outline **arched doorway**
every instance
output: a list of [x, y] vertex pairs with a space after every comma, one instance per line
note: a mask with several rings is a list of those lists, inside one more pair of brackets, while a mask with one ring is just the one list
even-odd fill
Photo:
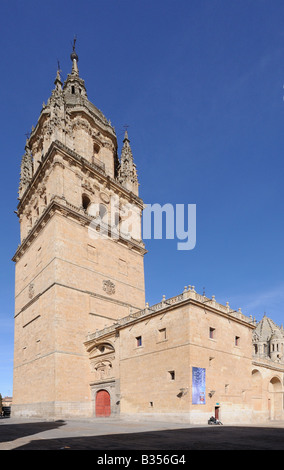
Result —
[[270, 380], [268, 388], [268, 404], [269, 418], [273, 420], [281, 419], [283, 414], [283, 393], [280, 379], [278, 377], [274, 377]]
[[252, 405], [254, 410], [257, 411], [261, 411], [262, 409], [262, 385], [263, 379], [261, 374], [259, 370], [255, 369], [252, 372], [252, 391], [251, 389], [252, 395]]
[[105, 390], [99, 390], [96, 395], [96, 416], [99, 417], [106, 417], [110, 416], [111, 412], [110, 399], [110, 394]]

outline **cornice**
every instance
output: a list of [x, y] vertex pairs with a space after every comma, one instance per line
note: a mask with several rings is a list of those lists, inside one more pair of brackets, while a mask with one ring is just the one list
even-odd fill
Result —
[[85, 343], [83, 344], [88, 344], [93, 341], [103, 338], [118, 332], [118, 331], [141, 321], [154, 316], [163, 315], [177, 308], [193, 305], [203, 309], [206, 314], [206, 310], [210, 311], [215, 314], [220, 315], [230, 320], [240, 323], [250, 329], [254, 329], [255, 325], [251, 322], [249, 318], [242, 315], [243, 318], [234, 316], [233, 312], [225, 312], [218, 308], [219, 303], [216, 306], [204, 305], [204, 302], [194, 298], [193, 296], [200, 295], [195, 292], [186, 291], [179, 295], [170, 299], [163, 299], [162, 302], [151, 307], [147, 305], [145, 308], [118, 320], [114, 324], [99, 331], [93, 334], [89, 334]]
[[115, 132], [112, 126], [108, 122], [105, 117], [105, 122], [102, 117], [103, 115], [101, 111], [97, 108], [90, 101], [87, 105], [86, 103], [66, 102], [65, 105], [68, 110], [71, 114], [82, 113], [89, 117], [94, 123], [97, 126], [104, 132], [106, 132], [114, 142], [117, 147], [117, 140]]
[[52, 142], [47, 152], [36, 171], [28, 187], [19, 201], [17, 208], [17, 214], [19, 215], [22, 211], [25, 204], [26, 200], [32, 191], [36, 186], [46, 170], [47, 167], [51, 162], [57, 151], [65, 158], [70, 158], [83, 168], [88, 170], [105, 183], [109, 188], [113, 188], [115, 192], [119, 192], [123, 196], [130, 201], [134, 201], [143, 209], [143, 200], [125, 188], [116, 180], [105, 173], [103, 166], [101, 167], [97, 164], [93, 164], [89, 162], [83, 157], [59, 141], [57, 140]]
[[267, 369], [276, 370], [280, 372], [284, 372], [284, 364], [280, 364], [275, 362], [266, 360], [265, 362], [261, 360], [253, 359], [252, 362], [253, 365], [259, 367], [263, 367]]
[[[72, 205], [62, 198], [55, 196], [42, 215], [37, 221], [27, 236], [18, 247], [18, 248], [12, 259], [16, 263], [23, 255], [54, 214], [58, 213], [76, 220], [83, 226], [88, 226], [93, 221], [93, 217], [86, 214], [83, 210]], [[127, 240], [120, 236], [113, 242], [122, 244], [135, 251], [143, 255], [147, 252], [142, 241], [140, 243], [133, 239]], [[109, 237], [111, 240], [111, 227], [106, 225], [105, 229], [108, 231]]]

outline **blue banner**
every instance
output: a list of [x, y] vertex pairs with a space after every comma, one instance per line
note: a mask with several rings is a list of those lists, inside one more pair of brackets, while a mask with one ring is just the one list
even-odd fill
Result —
[[192, 404], [205, 404], [206, 391], [205, 368], [192, 367]]

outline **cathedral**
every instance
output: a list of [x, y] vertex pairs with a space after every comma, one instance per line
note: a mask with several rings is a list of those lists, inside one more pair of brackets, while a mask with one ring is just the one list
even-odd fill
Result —
[[[127, 131], [124, 136], [120, 157], [115, 129], [103, 114], [88, 98], [84, 80], [79, 76], [78, 59], [74, 44], [71, 56], [72, 68], [63, 84], [58, 69], [51, 95], [42, 108], [36, 125], [27, 139], [21, 167], [17, 213], [20, 224], [20, 243], [13, 257], [15, 264], [15, 325], [13, 395], [12, 415], [22, 417], [62, 418], [71, 417], [115, 417], [137, 419], [172, 420], [203, 424], [213, 415], [224, 423], [251, 423], [284, 418], [284, 331], [266, 316], [257, 324], [255, 319], [218, 302], [196, 292], [194, 286], [186, 286], [174, 297], [150, 306], [145, 300], [144, 273], [144, 256], [147, 252], [141, 234], [143, 202], [139, 195], [138, 177]], [[133, 227], [129, 231], [129, 219]]]

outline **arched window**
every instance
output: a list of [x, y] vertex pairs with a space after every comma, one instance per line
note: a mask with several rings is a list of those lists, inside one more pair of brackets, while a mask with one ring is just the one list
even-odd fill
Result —
[[100, 204], [99, 207], [99, 216], [101, 220], [105, 223], [107, 223], [108, 222], [107, 217], [107, 208], [104, 204]]
[[85, 211], [86, 210], [87, 210], [88, 207], [91, 201], [90, 200], [88, 196], [84, 194], [82, 196], [82, 205]]
[[92, 163], [95, 164], [99, 162], [99, 158], [98, 156], [100, 149], [100, 147], [95, 141], [93, 145], [93, 150]]
[[100, 147], [97, 143], [94, 143], [93, 148], [94, 156], [95, 156], [99, 153]]

